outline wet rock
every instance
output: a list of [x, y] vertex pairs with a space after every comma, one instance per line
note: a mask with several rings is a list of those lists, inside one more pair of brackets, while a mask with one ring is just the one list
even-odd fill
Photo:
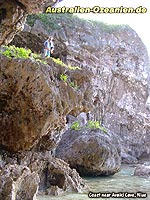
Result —
[[150, 177], [150, 164], [149, 163], [147, 164], [139, 165], [135, 168], [134, 175], [137, 176], [146, 177]]
[[[47, 65], [29, 60], [9, 59], [5, 57], [1, 57], [1, 71], [0, 78], [2, 82], [2, 86], [0, 89], [0, 112], [2, 113], [0, 116], [0, 145], [13, 152], [27, 150], [31, 149], [36, 144], [43, 149], [45, 144], [45, 150], [50, 150], [56, 147], [59, 140], [59, 135], [64, 127], [65, 129], [66, 119], [66, 115], [70, 113], [73, 115], [78, 115], [81, 111], [85, 112], [92, 108], [91, 102], [87, 96], [92, 97], [87, 93], [91, 94], [90, 85], [91, 73], [84, 70], [74, 70], [65, 69], [65, 67], [60, 66], [49, 60]], [[69, 79], [77, 83], [79, 89], [75, 89], [60, 79], [60, 74], [67, 73]], [[41, 141], [47, 140], [47, 143]]]
[[95, 175], [93, 176], [102, 175], [112, 175], [119, 171], [120, 169], [121, 163], [120, 148], [118, 138], [115, 134], [108, 132], [109, 133], [104, 133], [104, 132], [98, 129], [89, 129], [81, 130], [77, 131], [73, 130], [69, 130], [64, 133], [60, 142], [57, 148], [56, 149], [56, 157], [58, 157], [64, 160], [69, 163], [71, 167], [75, 168], [81, 175]]
[[33, 174], [28, 167], [16, 165], [8, 165], [4, 167], [4, 168], [0, 170], [0, 199], [7, 200], [17, 199], [18, 200], [26, 199], [31, 200], [36, 199], [36, 195], [38, 190], [39, 178], [37, 174], [33, 172]]

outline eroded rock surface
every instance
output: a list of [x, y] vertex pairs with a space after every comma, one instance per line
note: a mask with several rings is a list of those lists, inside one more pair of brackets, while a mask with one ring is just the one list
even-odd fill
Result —
[[[86, 189], [85, 181], [81, 178], [75, 169], [71, 169], [68, 164], [64, 161], [60, 159], [52, 157], [51, 153], [50, 151], [38, 152], [29, 151], [15, 154], [5, 153], [3, 156], [3, 161], [0, 167], [0, 182], [1, 186], [0, 195], [4, 196], [9, 195], [11, 196], [13, 192], [12, 190], [16, 191], [17, 194], [23, 195], [23, 191], [28, 190], [27, 194], [32, 194], [36, 196], [35, 190], [33, 190], [35, 181], [36, 179], [36, 184], [39, 194], [54, 195], [60, 195], [66, 192], [80, 192], [84, 189]], [[12, 189], [14, 182], [16, 184], [16, 188]], [[28, 200], [27, 196], [23, 198]], [[26, 188], [30, 186], [30, 189]], [[25, 177], [27, 173], [27, 178]], [[28, 182], [31, 181], [31, 183]]]
[[[21, 151], [30, 149], [38, 142], [42, 139], [48, 143], [43, 142], [47, 150], [53, 149], [59, 141], [59, 134], [61, 134], [61, 130], [65, 127], [66, 121], [66, 114], [71, 113], [74, 115], [78, 114], [82, 111], [88, 111], [91, 105], [89, 98], [91, 92], [89, 82], [90, 84], [91, 74], [84, 70], [68, 70], [61, 66], [55, 64], [50, 59], [47, 65], [41, 64], [43, 63], [34, 62], [30, 59], [27, 60], [9, 59], [5, 57], [1, 57], [1, 71], [0, 78], [1, 82], [0, 93], [0, 109], [1, 113], [0, 118], [0, 145], [11, 151]], [[60, 75], [66, 73], [69, 79], [77, 83], [78, 89], [73, 88], [67, 83], [60, 79]], [[41, 142], [38, 147], [44, 148]]]
[[120, 150], [119, 141], [118, 137], [111, 133], [103, 133], [105, 132], [98, 130], [100, 129], [84, 129], [86, 130], [81, 130], [77, 131], [73, 130], [69, 130], [63, 134], [62, 138], [57, 148], [56, 149], [56, 157], [58, 157], [64, 160], [69, 163], [71, 167], [76, 168], [78, 172], [82, 175], [95, 175], [93, 176], [102, 175], [112, 175], [119, 171], [120, 170], [121, 162]]
[[39, 176], [34, 172], [32, 173], [30, 169], [28, 167], [24, 166], [20, 166], [16, 164], [17, 165], [8, 165], [6, 166], [2, 169], [0, 169], [0, 199], [7, 200], [13, 200], [13, 199], [21, 200], [23, 199], [34, 200], [36, 199], [36, 195], [38, 191], [39, 180]]

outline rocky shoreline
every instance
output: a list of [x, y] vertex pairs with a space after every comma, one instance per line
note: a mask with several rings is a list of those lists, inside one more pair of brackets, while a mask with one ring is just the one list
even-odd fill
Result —
[[[93, 176], [108, 176], [117, 173], [120, 169], [122, 163], [135, 164], [142, 162], [150, 157], [150, 124], [149, 63], [148, 56], [146, 48], [139, 37], [134, 30], [129, 27], [123, 26], [112, 29], [103, 30], [103, 25], [84, 21], [71, 15], [62, 19], [59, 14], [53, 23], [60, 25], [50, 33], [54, 35], [55, 49], [54, 58], [46, 59], [41, 56], [37, 59], [27, 58], [20, 58], [13, 56], [3, 55], [3, 46], [0, 55], [0, 144], [0, 199], [7, 200], [35, 200], [38, 192], [42, 194], [51, 195], [60, 195], [66, 192], [80, 192], [87, 188], [86, 184], [80, 175]], [[37, 9], [32, 0], [29, 7], [26, 0], [22, 0], [20, 5], [15, 2], [6, 1], [3, 5], [3, 12], [11, 8], [12, 13], [8, 12], [2, 21], [2, 36], [0, 40], [0, 44], [7, 44], [15, 37], [11, 44], [21, 47], [31, 48], [32, 52], [40, 50], [37, 46], [41, 48], [45, 39], [49, 34], [44, 25], [39, 19], [36, 19], [32, 27], [26, 24], [24, 31], [19, 34], [15, 35], [22, 26], [27, 14], [42, 11], [48, 2], [43, 0], [43, 4]], [[149, 164], [136, 167], [135, 175], [149, 177], [150, 173], [149, 168]], [[14, 16], [14, 21], [10, 20], [10, 26], [7, 28], [8, 23], [7, 18]], [[16, 27], [13, 31], [10, 27]], [[17, 10], [16, 14], [13, 13]]]

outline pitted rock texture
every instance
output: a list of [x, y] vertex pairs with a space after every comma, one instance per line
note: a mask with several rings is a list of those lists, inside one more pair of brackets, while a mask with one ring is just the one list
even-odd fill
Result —
[[38, 190], [38, 186], [40, 179], [39, 181], [39, 176], [35, 173], [34, 172], [32, 173], [29, 168], [24, 166], [20, 166], [16, 164], [17, 165], [8, 165], [6, 166], [2, 169], [0, 169], [0, 199], [7, 200], [11, 200], [15, 199], [20, 200], [25, 199], [32, 200], [36, 199], [36, 195]]
[[[31, 149], [37, 142], [41, 141], [38, 147], [45, 148], [49, 150], [55, 148], [59, 139], [59, 134], [61, 134], [61, 130], [65, 127], [66, 121], [66, 115], [70, 113], [76, 115], [83, 111], [87, 111], [92, 108], [90, 97], [91, 99], [90, 81], [92, 74], [84, 70], [71, 70], [56, 64], [49, 59], [48, 64], [44, 64], [36, 62], [31, 59], [26, 60], [10, 59], [1, 56], [1, 67], [0, 78], [1, 82], [0, 93], [0, 134], [0, 145], [11, 151], [21, 151]], [[60, 75], [66, 73], [69, 79], [73, 81], [79, 86], [76, 90], [67, 83], [60, 79]], [[47, 139], [47, 143], [42, 143], [42, 135], [45, 142]]]
[[6, 44], [10, 43], [16, 33], [20, 31], [23, 27], [26, 19], [27, 14], [37, 13], [42, 12], [44, 12], [47, 7], [47, 6], [51, 6], [58, 2], [57, 0], [34, 0], [13, 0], [15, 1], [9, 0], [1, 0], [0, 3], [0, 47], [2, 44]]
[[112, 175], [119, 171], [121, 166], [121, 161], [119, 139], [115, 134], [109, 133], [103, 133], [105, 132], [98, 130], [100, 129], [84, 129], [86, 130], [81, 130], [77, 131], [73, 130], [69, 130], [63, 134], [62, 138], [57, 148], [56, 149], [56, 157], [58, 157], [64, 160], [69, 163], [71, 167], [75, 168], [80, 174], [81, 175], [89, 175], [93, 176], [104, 175]]

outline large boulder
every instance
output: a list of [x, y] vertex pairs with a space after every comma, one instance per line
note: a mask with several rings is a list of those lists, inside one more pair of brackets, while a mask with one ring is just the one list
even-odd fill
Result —
[[56, 149], [56, 157], [58, 157], [64, 160], [69, 163], [71, 167], [75, 168], [81, 175], [91, 175], [95, 176], [100, 175], [112, 175], [119, 171], [120, 169], [121, 163], [120, 148], [118, 138], [115, 134], [109, 132], [105, 133], [102, 131], [98, 129], [86, 129], [84, 130], [69, 130], [64, 133], [60, 142], [57, 148]]
[[4, 168], [0, 170], [0, 199], [7, 200], [11, 200], [15, 199], [19, 200], [26, 199], [31, 200], [35, 200], [38, 189], [39, 181], [39, 177], [35, 172], [31, 172], [29, 168], [24, 166], [20, 166], [16, 164], [17, 165], [8, 165], [4, 167]]
[[[53, 149], [59, 140], [59, 136], [66, 123], [66, 115], [70, 113], [74, 115], [78, 114], [83, 111], [88, 111], [91, 107], [90, 95], [91, 91], [89, 86], [91, 77], [91, 73], [84, 70], [73, 70], [68, 69], [51, 61], [51, 59], [47, 60], [47, 64], [45, 64], [34, 62], [30, 59], [26, 60], [13, 59], [9, 59], [5, 57], [1, 57], [1, 67], [0, 78], [2, 84], [0, 88], [0, 112], [2, 113], [0, 116], [0, 145], [11, 151], [21, 151], [31, 149], [40, 139], [41, 143], [37, 146], [43, 148], [43, 145], [48, 150]], [[77, 90], [68, 83], [60, 79], [61, 74], [67, 73], [68, 81], [72, 79], [78, 86]]]

